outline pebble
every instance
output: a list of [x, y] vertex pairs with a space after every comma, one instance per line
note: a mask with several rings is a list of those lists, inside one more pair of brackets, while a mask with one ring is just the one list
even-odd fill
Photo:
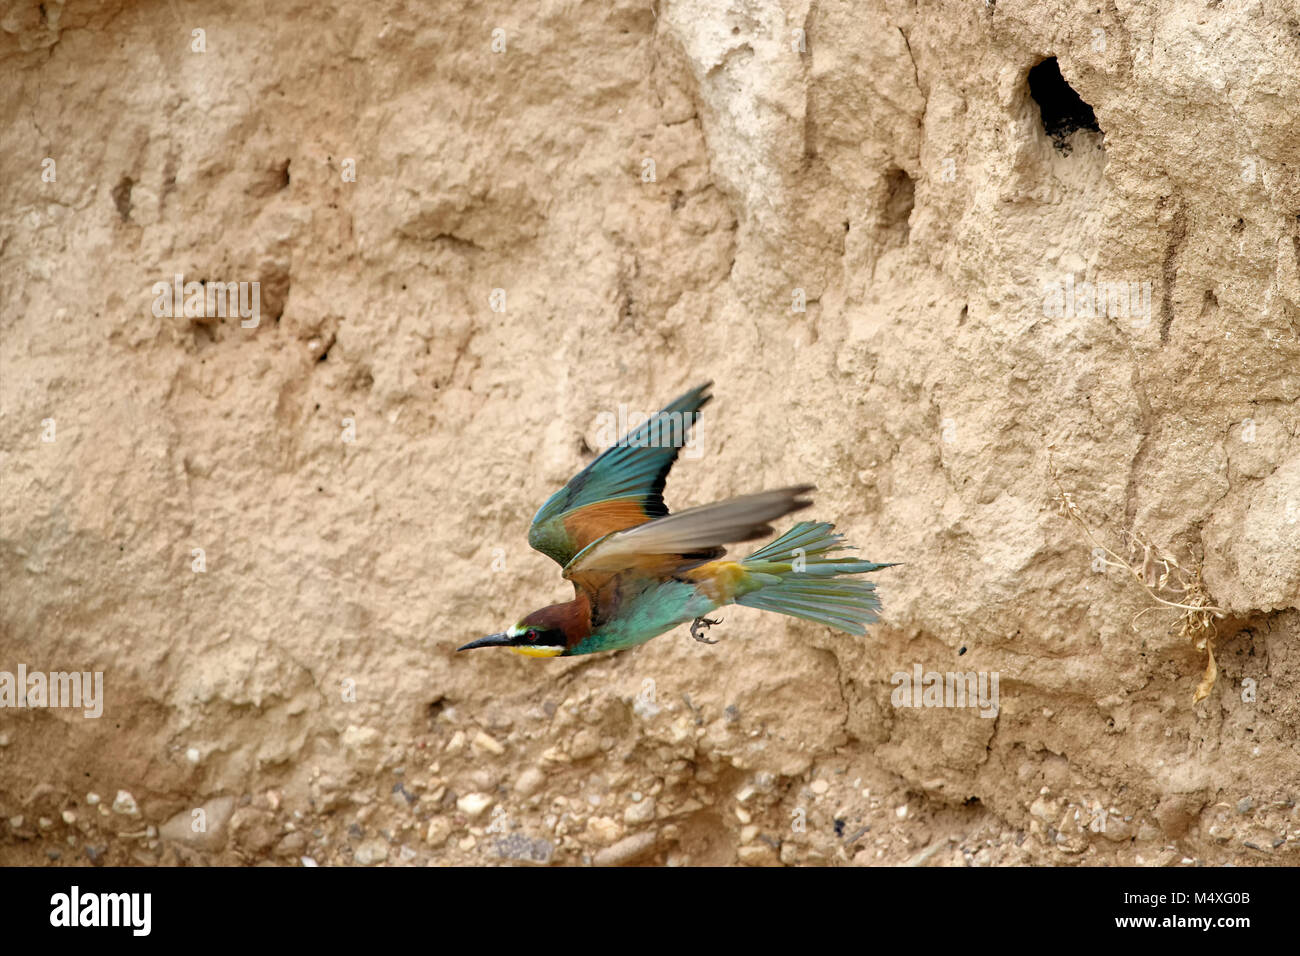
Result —
[[445, 844], [451, 833], [452, 823], [445, 817], [437, 816], [430, 819], [425, 835], [425, 843], [434, 848], [440, 848]]
[[472, 742], [473, 749], [481, 753], [486, 753], [498, 756], [504, 754], [505, 750], [504, 746], [490, 735], [483, 731], [479, 731], [474, 738]]
[[98, 805], [101, 799], [99, 795], [95, 792], [91, 792], [86, 795], [85, 801], [88, 805], [93, 806]]
[[1239, 801], [1236, 806], [1237, 813], [1244, 815], [1250, 812], [1253, 807], [1254, 803], [1252, 798], [1248, 796]]
[[479, 793], [471, 793], [463, 796], [457, 800], [457, 809], [471, 819], [476, 819], [484, 813], [493, 802], [493, 798], [487, 794]]
[[302, 856], [300, 860], [303, 867], [317, 867], [318, 865], [317, 861], [313, 858], [309, 856]]
[[826, 780], [820, 779], [813, 782], [810, 787], [811, 791], [815, 794], [819, 796], [826, 794], [828, 792], [830, 785]]
[[776, 851], [770, 846], [764, 843], [758, 843], [740, 847], [738, 851], [738, 859], [741, 864], [747, 866], [779, 866], [780, 862]]
[[616, 821], [608, 817], [591, 817], [587, 823], [587, 831], [595, 841], [605, 845], [613, 844], [619, 837], [621, 829]]
[[192, 765], [197, 765], [201, 759], [201, 753], [196, 747], [189, 747], [186, 752], [186, 760]]
[[521, 833], [514, 833], [507, 836], [497, 838], [492, 845], [497, 857], [528, 863], [545, 865], [550, 863], [553, 857], [555, 848], [551, 842], [540, 838], [532, 839]]
[[590, 728], [583, 728], [573, 736], [569, 752], [572, 759], [576, 761], [580, 761], [594, 756], [600, 753], [600, 739], [596, 732]]
[[562, 751], [558, 746], [553, 746], [546, 749], [541, 756], [541, 760], [546, 763], [565, 763], [570, 761], [569, 756]]
[[301, 855], [302, 851], [307, 847], [308, 839], [306, 834], [301, 831], [294, 831], [286, 834], [275, 847], [276, 855], [288, 858]]
[[388, 846], [381, 838], [372, 838], [358, 846], [354, 854], [354, 861], [363, 865], [370, 865], [386, 861], [388, 857]]
[[626, 824], [637, 825], [649, 822], [655, 818], [656, 804], [652, 798], [644, 798], [638, 802], [634, 803], [625, 810], [623, 817]]
[[515, 792], [522, 797], [529, 797], [541, 789], [546, 779], [544, 774], [538, 767], [530, 767], [521, 774], [515, 785]]
[[[233, 796], [214, 797], [199, 808], [182, 809], [162, 824], [161, 833], [163, 839], [183, 844], [200, 849], [217, 850], [223, 846], [227, 838], [228, 826], [235, 811], [236, 800]], [[195, 815], [195, 809], [203, 811], [199, 815]]]
[[597, 852], [592, 861], [594, 866], [603, 867], [624, 865], [638, 860], [650, 853], [656, 846], [657, 838], [653, 832], [641, 832], [627, 837]]
[[24, 817], [21, 815], [14, 815], [9, 818], [9, 824], [11, 828], [16, 829], [21, 828], [24, 822]]
[[133, 796], [128, 792], [124, 790], [119, 790], [116, 795], [112, 805], [113, 812], [134, 817], [139, 816], [139, 809]]
[[1029, 809], [1029, 814], [1044, 824], [1051, 825], [1056, 821], [1057, 813], [1057, 809], [1055, 804], [1044, 797], [1040, 797], [1033, 802]]
[[75, 812], [68, 810], [64, 810], [62, 813], [62, 818], [65, 824], [74, 825], [77, 819]]

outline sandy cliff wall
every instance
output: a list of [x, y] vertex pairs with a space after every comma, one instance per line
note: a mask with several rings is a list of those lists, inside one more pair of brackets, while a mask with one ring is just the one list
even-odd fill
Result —
[[[1289, 2], [993, 0], [509, 3], [9, 3], [0, 17], [0, 483], [0, 669], [102, 671], [103, 716], [58, 709], [0, 709], [0, 860], [7, 862], [619, 862], [728, 863], [1292, 862], [1300, 850], [1300, 16]], [[717, 395], [700, 425], [700, 457], [679, 463], [667, 490], [672, 507], [803, 480], [820, 486], [814, 517], [835, 520], [870, 559], [906, 562], [880, 576], [886, 616], [867, 638], [734, 608], [708, 648], [677, 632], [618, 655], [549, 662], [453, 648], [566, 593], [553, 564], [525, 546], [526, 523], [540, 502], [595, 454], [602, 413], [649, 410], [710, 377]], [[1000, 675], [998, 710], [894, 707], [892, 676], [915, 668]], [[187, 282], [259, 282], [258, 325], [153, 307], [177, 273]], [[1149, 585], [1093, 556], [1100, 546], [1135, 564]], [[1182, 573], [1131, 547], [1134, 534], [1180, 562]], [[1193, 609], [1151, 611], [1153, 594]]]

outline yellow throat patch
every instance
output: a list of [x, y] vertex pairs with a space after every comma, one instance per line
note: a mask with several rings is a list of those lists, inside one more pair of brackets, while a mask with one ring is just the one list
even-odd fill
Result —
[[560, 656], [563, 652], [565, 648], [553, 646], [510, 646], [509, 650], [526, 657], [539, 658], [548, 658]]

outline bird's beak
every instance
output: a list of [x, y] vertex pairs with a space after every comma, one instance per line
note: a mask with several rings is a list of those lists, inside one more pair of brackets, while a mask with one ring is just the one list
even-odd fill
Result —
[[510, 646], [514, 638], [508, 633], [503, 632], [486, 636], [470, 642], [456, 649], [460, 651], [482, 647], [503, 646]]

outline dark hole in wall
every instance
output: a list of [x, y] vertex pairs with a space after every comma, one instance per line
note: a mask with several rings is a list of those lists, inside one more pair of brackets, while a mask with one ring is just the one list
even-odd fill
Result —
[[[448, 702], [443, 695], [440, 695], [429, 703], [426, 708], [426, 715], [427, 719], [431, 725], [435, 723], [440, 715], [448, 705]], [[318, 490], [323, 491], [323, 489], [318, 488]]]
[[135, 182], [130, 176], [123, 176], [111, 192], [112, 199], [122, 222], [129, 222], [132, 204], [131, 194]]
[[1218, 299], [1213, 290], [1208, 289], [1203, 293], [1201, 313], [1200, 314], [1202, 318], [1212, 315], [1217, 312], [1219, 305]]
[[1094, 111], [1069, 84], [1062, 75], [1056, 57], [1051, 57], [1029, 70], [1028, 81], [1030, 93], [1039, 109], [1045, 133], [1051, 138], [1058, 149], [1069, 151], [1065, 139], [1078, 130], [1101, 132]]
[[910, 218], [915, 204], [915, 184], [911, 176], [901, 168], [893, 167], [886, 174], [885, 184], [886, 194], [881, 224], [889, 245], [906, 245], [910, 232]]

